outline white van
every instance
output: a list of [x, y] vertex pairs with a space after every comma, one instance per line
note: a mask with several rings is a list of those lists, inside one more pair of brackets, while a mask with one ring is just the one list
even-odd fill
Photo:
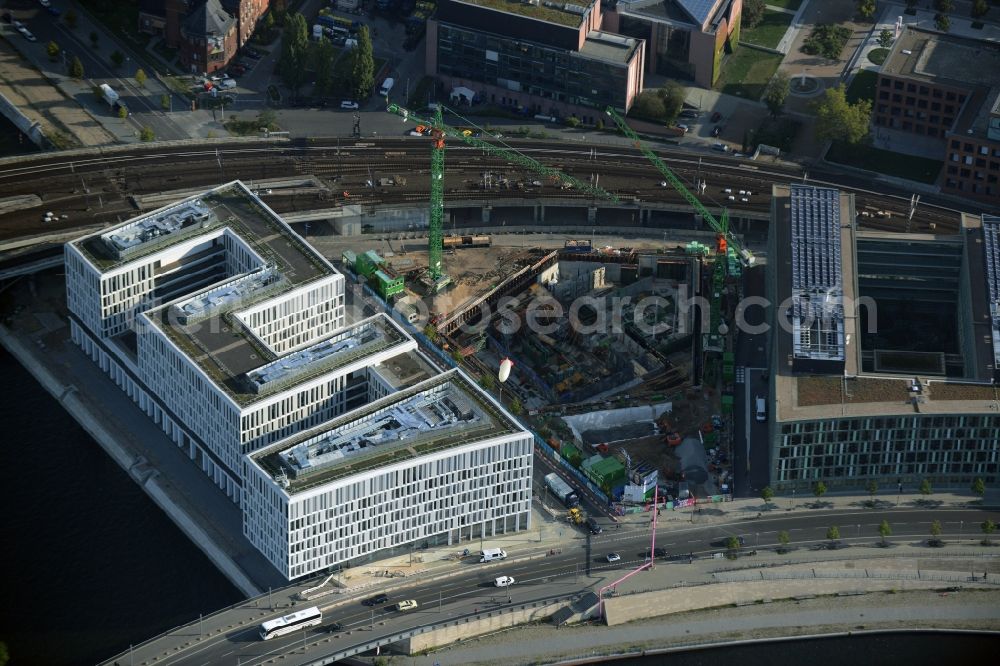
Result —
[[755, 409], [756, 417], [756, 421], [760, 422], [764, 422], [767, 420], [766, 409], [766, 403], [764, 397], [757, 396], [755, 399], [756, 411]]
[[392, 89], [394, 85], [394, 78], [386, 78], [384, 81], [380, 90], [380, 95], [384, 97], [387, 96]]
[[502, 576], [496, 578], [494, 583], [496, 588], [509, 587], [515, 583], [515, 578], [508, 576]]
[[487, 549], [480, 552], [480, 558], [479, 562], [481, 563], [506, 559], [507, 555], [504, 550], [497, 548], [495, 549]]

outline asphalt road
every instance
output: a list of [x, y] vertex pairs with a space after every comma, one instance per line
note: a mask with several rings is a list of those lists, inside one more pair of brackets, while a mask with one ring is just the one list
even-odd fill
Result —
[[[445, 581], [418, 584], [390, 595], [388, 605], [407, 598], [418, 601], [418, 610], [400, 614], [388, 606], [368, 607], [361, 604], [362, 598], [320, 607], [324, 612], [324, 625], [265, 642], [260, 640], [255, 627], [238, 627], [229, 632], [205, 638], [201, 643], [158, 661], [162, 664], [260, 663], [278, 655], [301, 650], [302, 643], [328, 637], [324, 650], [335, 651], [410, 629], [506, 605], [507, 600], [517, 603], [594, 589], [594, 581], [586, 576], [606, 571], [630, 569], [643, 562], [650, 535], [650, 529], [631, 526], [621, 530], [611, 529], [542, 559], [479, 564], [476, 554], [463, 559], [456, 574]], [[831, 524], [840, 526], [842, 541], [877, 538], [877, 528], [882, 520], [890, 521], [893, 531], [892, 541], [927, 537], [930, 520], [941, 519], [945, 534], [953, 539], [961, 532], [970, 537], [979, 533], [979, 523], [988, 518], [999, 520], [998, 512], [966, 509], [933, 510], [913, 509], [832, 511], [820, 510], [785, 514], [777, 511], [758, 520], [658, 530], [656, 543], [677, 560], [659, 560], [657, 566], [683, 567], [689, 555], [702, 556], [721, 551], [717, 545], [732, 535], [744, 536], [747, 550], [776, 546], [778, 531], [788, 530], [792, 544], [804, 549], [825, 542], [826, 531]], [[507, 589], [495, 588], [493, 580], [502, 575], [515, 577], [517, 584]], [[623, 560], [608, 565], [606, 555], [617, 551]], [[340, 632], [332, 633], [329, 626], [335, 621], [344, 626]], [[320, 656], [312, 647], [311, 659]]]
[[[768, 332], [761, 329], [766, 322], [768, 311], [761, 307], [752, 306], [737, 314], [737, 335], [735, 353], [735, 359], [738, 375], [734, 398], [736, 423], [733, 454], [734, 494], [738, 497], [755, 496], [768, 482], [770, 471], [769, 423], [756, 421], [755, 400], [758, 395], [767, 399], [770, 393], [765, 371], [769, 367]], [[745, 271], [744, 292], [746, 298], [765, 298], [765, 267], [757, 267]], [[745, 326], [740, 323], [741, 319], [745, 322]]]

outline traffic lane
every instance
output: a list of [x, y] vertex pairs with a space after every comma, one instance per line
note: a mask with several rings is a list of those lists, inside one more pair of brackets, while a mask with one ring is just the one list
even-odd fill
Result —
[[[85, 77], [96, 84], [107, 83], [115, 88], [131, 112], [133, 125], [138, 129], [144, 126], [151, 126], [159, 139], [189, 139], [188, 133], [183, 131], [172, 121], [166, 118], [159, 106], [159, 101], [151, 99], [148, 94], [151, 91], [141, 89], [127, 79], [119, 77], [112, 67], [92, 51], [91, 47], [83, 42], [75, 32], [70, 30], [58, 21], [44, 23], [47, 41], [51, 40], [63, 46], [68, 58], [75, 56], [79, 57], [84, 68]], [[130, 59], [124, 67], [139, 66]], [[149, 85], [159, 87], [151, 76]]]
[[[984, 519], [1000, 520], [1000, 512], [974, 509], [952, 509], [929, 511], [919, 509], [901, 509], [893, 511], [825, 511], [821, 513], [793, 516], [769, 516], [752, 522], [755, 532], [745, 523], [693, 527], [656, 535], [674, 563], [658, 558], [655, 565], [679, 565], [685, 563], [687, 554], [703, 556], [724, 550], [711, 544], [729, 536], [744, 536], [748, 547], [776, 545], [778, 531], [789, 531], [792, 545], [825, 541], [826, 525], [837, 524], [847, 531], [841, 536], [848, 541], [855, 538], [849, 526], [861, 525], [860, 534], [869, 541], [879, 538], [876, 529], [883, 519], [888, 519], [894, 530], [892, 539], [927, 538], [931, 519], [940, 519], [945, 529], [944, 539], [955, 538], [954, 529], [961, 528], [966, 537], [976, 532]], [[376, 627], [383, 628], [378, 635], [366, 634], [366, 640], [437, 621], [439, 593], [445, 618], [471, 614], [476, 608], [489, 611], [489, 598], [505, 597], [508, 591], [498, 588], [491, 590], [479, 584], [499, 575], [512, 575], [519, 581], [509, 591], [514, 604], [539, 596], [540, 586], [548, 585], [549, 595], [566, 584], [552, 581], [558, 577], [584, 573], [579, 567], [582, 547], [566, 549], [551, 558], [484, 564], [474, 572], [462, 578], [423, 584], [430, 589], [399, 590], [392, 596], [397, 600], [416, 598], [421, 605], [417, 611], [406, 613], [377, 609], [375, 616]], [[163, 663], [217, 663], [221, 657], [236, 652], [243, 657], [267, 657], [284, 653], [301, 645], [302, 632], [264, 642], [256, 635], [256, 626], [209, 639], [209, 643], [186, 649], [177, 655], [166, 658]], [[319, 606], [324, 611], [324, 624], [318, 629], [306, 629], [306, 641], [327, 637], [332, 641], [350, 638], [347, 632], [330, 634], [329, 625], [338, 621], [350, 632], [372, 625], [372, 610], [362, 606], [360, 598]], [[648, 529], [625, 537], [623, 532], [600, 540], [601, 545], [622, 554], [623, 561], [601, 569], [632, 569], [643, 562], [643, 544], [648, 542]], [[345, 640], [344, 645], [354, 645], [358, 640]], [[823, 524], [813, 524], [822, 514]], [[281, 612], [260, 619], [279, 617]], [[574, 585], [567, 593], [581, 589]], [[444, 605], [446, 595], [450, 605]]]

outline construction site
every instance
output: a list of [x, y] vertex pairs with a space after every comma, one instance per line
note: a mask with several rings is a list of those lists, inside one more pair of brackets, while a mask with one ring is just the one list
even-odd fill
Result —
[[[648, 503], [656, 489], [672, 502], [727, 493], [734, 374], [732, 345], [727, 326], [739, 297], [741, 270], [754, 259], [729, 229], [725, 214], [714, 216], [660, 160], [632, 137], [650, 160], [650, 170], [683, 195], [696, 212], [687, 214], [693, 229], [703, 224], [715, 231], [714, 243], [702, 234], [689, 242], [629, 239], [627, 246], [597, 245], [593, 240], [548, 233], [537, 239], [525, 235], [445, 234], [443, 169], [435, 173], [434, 164], [443, 164], [446, 139], [475, 140], [443, 124], [440, 117], [428, 122], [432, 170], [427, 235], [367, 236], [341, 255], [341, 267], [392, 308], [397, 319], [412, 325], [425, 343], [468, 372], [528, 424], [553, 455], [600, 491], [619, 512]], [[596, 199], [614, 196], [509, 150], [485, 144], [524, 172], [533, 172], [550, 184], [589, 191]], [[627, 135], [632, 131], [614, 112], [608, 113]], [[579, 511], [569, 519], [582, 523]]]

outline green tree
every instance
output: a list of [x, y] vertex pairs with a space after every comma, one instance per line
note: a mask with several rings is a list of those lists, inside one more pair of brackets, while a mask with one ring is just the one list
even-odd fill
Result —
[[519, 399], [515, 397], [510, 402], [509, 408], [511, 412], [515, 415], [519, 415], [523, 413], [523, 406]]
[[148, 126], [144, 126], [140, 131], [140, 137], [141, 141], [145, 142], [149, 142], [155, 140], [155, 134], [152, 128]]
[[926, 479], [922, 479], [919, 489], [919, 492], [923, 495], [929, 495], [933, 493], [932, 485], [929, 479], [924, 478]]
[[989, 6], [986, 0], [974, 0], [971, 10], [971, 16], [978, 19], [985, 15], [989, 10]]
[[128, 109], [124, 105], [118, 106], [118, 112], [117, 114], [120, 119], [125, 120], [128, 116]]
[[64, 16], [64, 20], [67, 26], [72, 30], [76, 28], [78, 21], [78, 16], [74, 10], [69, 9]]
[[950, 18], [944, 14], [939, 13], [935, 15], [935, 27], [939, 30], [943, 32], [948, 32], [950, 29]]
[[305, 82], [306, 67], [309, 51], [309, 44], [307, 24], [304, 18], [301, 14], [296, 13], [289, 16], [284, 28], [282, 39], [282, 51], [278, 63], [278, 69], [286, 85], [294, 91], [297, 92]]
[[788, 531], [783, 530], [778, 533], [777, 537], [780, 545], [779, 551], [782, 552], [786, 550], [788, 545], [790, 541], [790, 535]]
[[97, 47], [99, 41], [99, 37], [97, 31], [90, 31], [89, 38], [91, 43], [93, 47]]
[[326, 97], [332, 93], [333, 77], [336, 54], [336, 51], [330, 41], [325, 38], [314, 43], [313, 51], [314, 63], [316, 74], [315, 94]]
[[632, 110], [632, 115], [650, 120], [656, 122], [665, 122], [665, 116], [663, 100], [657, 95], [650, 91], [646, 91], [637, 96], [634, 106]]
[[769, 504], [774, 497], [774, 493], [770, 486], [765, 486], [762, 490], [760, 495], [765, 504]]
[[928, 543], [932, 546], [938, 546], [943, 545], [940, 537], [942, 533], [942, 526], [940, 520], [934, 520], [930, 525], [929, 531], [932, 538]]
[[887, 520], [883, 520], [880, 524], [878, 528], [879, 533], [881, 538], [881, 542], [883, 546], [886, 544], [886, 538], [892, 534], [892, 530], [890, 525]]
[[954, 9], [954, 5], [953, 0], [934, 0], [933, 5], [936, 10], [943, 13], [952, 12]]
[[758, 25], [763, 18], [766, 4], [765, 0], [744, 0], [741, 22], [744, 28], [752, 28]]
[[838, 540], [840, 537], [839, 528], [836, 526], [832, 526], [827, 529], [826, 538], [831, 541]]
[[874, 479], [870, 479], [866, 485], [866, 489], [870, 495], [871, 501], [874, 502], [874, 497], [878, 490], [878, 482]]
[[580, 123], [580, 119], [575, 116], [576, 115], [572, 115], [564, 119], [565, 124], [569, 127], [574, 128], [579, 127]]
[[889, 48], [892, 44], [894, 40], [894, 35], [892, 31], [888, 29], [881, 30], [877, 39], [878, 45], [883, 48]]
[[728, 550], [733, 551], [739, 550], [740, 546], [738, 538], [735, 536], [730, 536], [726, 541], [726, 546]]
[[779, 71], [773, 76], [766, 89], [764, 95], [764, 100], [772, 116], [776, 118], [782, 113], [790, 88], [790, 78], [785, 72]]
[[682, 108], [684, 100], [686, 95], [684, 87], [675, 81], [671, 80], [655, 92], [663, 104], [663, 119], [667, 124], [674, 122], [677, 118]]
[[460, 349], [453, 349], [451, 352], [451, 357], [455, 363], [460, 365], [464, 361], [464, 357]]
[[817, 481], [813, 488], [813, 492], [814, 496], [818, 499], [822, 497], [827, 491], [827, 487], [823, 481]]
[[278, 130], [277, 119], [276, 113], [270, 109], [266, 109], [258, 113], [257, 120], [256, 120], [258, 127], [266, 128], [271, 131], [275, 131]]
[[603, 131], [605, 128], [605, 124], [602, 118], [598, 117], [595, 123], [595, 129], [599, 131]]
[[479, 382], [483, 389], [490, 391], [495, 387], [495, 380], [492, 374], [485, 374], [480, 377], [480, 382]]
[[50, 41], [46, 46], [46, 50], [50, 60], [54, 62], [58, 58], [60, 51], [60, 47], [54, 41]]
[[116, 50], [110, 55], [110, 59], [112, 63], [116, 68], [120, 68], [124, 62], [125, 56], [120, 51]]
[[362, 26], [359, 30], [357, 36], [357, 46], [353, 48], [350, 54], [350, 68], [351, 86], [355, 99], [362, 100], [368, 97], [375, 83], [374, 77], [375, 73], [374, 61], [371, 38], [367, 26]]
[[841, 84], [834, 88], [828, 88], [821, 99], [812, 105], [817, 118], [816, 131], [821, 139], [843, 141], [850, 144], [857, 144], [868, 135], [872, 104], [870, 100], [860, 99], [853, 104], [847, 103], [845, 86]]
[[69, 66], [69, 74], [72, 78], [81, 79], [84, 77], [84, 71], [82, 63], [78, 57], [74, 56]]
[[275, 23], [274, 12], [269, 11], [265, 16], [262, 22], [262, 27], [265, 35], [270, 36], [275, 27]]
[[438, 332], [436, 328], [433, 324], [427, 324], [423, 330], [424, 335], [433, 343], [437, 343], [439, 338]]
[[136, 70], [135, 77], [136, 83], [141, 87], [144, 87], [147, 81], [147, 76], [143, 69], [140, 68]]
[[876, 0], [857, 0], [857, 11], [860, 16], [866, 19], [870, 19], [874, 15], [876, 8]]
[[985, 481], [981, 478], [976, 478], [973, 483], [971, 487], [972, 492], [981, 497], [985, 494]]
[[160, 97], [160, 105], [163, 110], [170, 110], [171, 106], [171, 100], [169, 94], [162, 94]]
[[983, 542], [986, 546], [990, 544], [990, 536], [996, 529], [996, 523], [988, 519], [981, 524], [981, 529], [985, 536], [984, 537]]

